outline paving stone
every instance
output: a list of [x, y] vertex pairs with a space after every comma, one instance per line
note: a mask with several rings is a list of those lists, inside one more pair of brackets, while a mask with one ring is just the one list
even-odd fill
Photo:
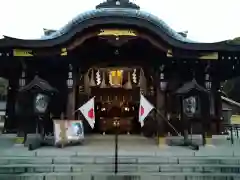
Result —
[[45, 173], [52, 172], [54, 171], [54, 167], [52, 166], [48, 166], [50, 165], [44, 166], [43, 165], [41, 166], [29, 168], [28, 169], [29, 172], [41, 173]]
[[157, 164], [155, 163], [162, 164], [173, 163], [177, 163], [178, 161], [178, 159], [176, 158], [162, 157], [158, 157], [152, 156], [154, 157], [139, 157], [138, 159], [138, 163], [142, 163]]
[[[109, 151], [103, 149], [99, 150], [97, 149], [94, 151], [93, 152], [94, 146], [92, 150], [91, 150], [79, 152], [76, 152], [76, 155], [81, 157], [84, 156], [112, 156], [114, 155], [113, 151], [114, 152], [113, 150]], [[103, 147], [105, 146], [103, 145], [102, 145]]]
[[54, 172], [72, 172], [72, 166], [70, 165], [64, 165], [60, 166], [54, 166]]
[[155, 176], [155, 178], [159, 178], [159, 180], [186, 180], [186, 178], [185, 177], [173, 176], [169, 175], [169, 176], [158, 175], [160, 176]]
[[70, 164], [71, 162], [71, 157], [54, 157], [53, 160], [53, 164]]
[[191, 156], [189, 157], [196, 155], [193, 153], [195, 152], [191, 150], [190, 152], [190, 150], [182, 149], [176, 148], [178, 149], [174, 149], [170, 150], [170, 149], [167, 151], [162, 151], [164, 150], [160, 151], [158, 151], [154, 154], [157, 156], [163, 156], [172, 157], [176, 156], [174, 157], [180, 156], [187, 157]]
[[36, 154], [36, 152], [32, 151], [28, 151], [27, 148], [25, 148], [15, 147], [14, 149], [2, 150], [0, 153], [0, 157], [16, 157], [14, 156], [21, 157], [34, 157]]
[[[158, 175], [159, 176], [147, 175], [140, 175], [139, 178], [140, 180], [161, 180], [164, 178], [162, 178]], [[160, 178], [161, 178], [162, 179], [160, 179]]]
[[108, 175], [110, 176], [106, 176], [96, 175], [98, 176], [94, 176], [93, 179], [96, 180], [141, 180], [141, 176], [114, 176]]
[[52, 158], [48, 158], [42, 157], [43, 158], [33, 157], [16, 157], [14, 158], [9, 158], [9, 164], [52, 164]]
[[56, 157], [64, 157], [77, 156], [77, 152], [72, 151], [68, 151], [64, 149], [43, 149], [45, 150], [40, 150], [36, 152], [36, 156], [43, 156], [47, 157], [46, 156], [54, 157], [58, 156]]
[[160, 172], [182, 172], [182, 168], [179, 166], [173, 166], [169, 165], [171, 166], [160, 166], [159, 169]]
[[198, 157], [200, 158], [195, 157], [191, 158], [185, 158], [182, 157], [178, 158], [179, 165], [180, 164], [219, 164], [219, 160], [218, 158], [214, 159], [208, 158], [210, 159], [206, 158], [202, 158]]
[[234, 153], [232, 149], [224, 147], [207, 147], [205, 148], [200, 148], [200, 150], [195, 152], [194, 155], [195, 156], [208, 157], [212, 156], [210, 157], [233, 157]]
[[85, 165], [72, 165], [72, 172], [82, 172], [83, 170], [83, 168], [81, 168]]
[[[20, 176], [19, 178], [15, 177], [10, 177], [7, 175], [4, 176], [6, 177], [0, 176], [0, 179], [3, 180], [20, 180]], [[42, 179], [41, 178], [41, 180], [42, 180]]]
[[182, 167], [181, 170], [183, 172], [195, 172], [195, 167]]
[[65, 174], [67, 175], [47, 175], [45, 176], [45, 180], [72, 180], [72, 176], [69, 174], [70, 175]]
[[85, 173], [90, 173], [95, 172], [93, 173], [98, 172], [107, 172], [105, 173], [109, 172], [113, 172], [114, 170], [114, 165], [99, 165], [101, 166], [97, 165], [89, 165], [91, 164], [82, 166], [82, 171]]
[[0, 158], [0, 165], [8, 164], [9, 162], [9, 160], [7, 159]]
[[234, 156], [240, 156], [240, 147], [239, 149], [240, 146], [236, 148], [234, 152]]
[[14, 173], [26, 173], [27, 171], [27, 169], [23, 167], [15, 167], [14, 169], [13, 167]]
[[21, 179], [19, 180], [44, 180], [44, 177], [37, 177], [33, 176], [30, 176], [26, 177], [21, 177]]
[[203, 167], [203, 172], [206, 173], [221, 173], [221, 168], [219, 167]]
[[14, 168], [4, 167], [0, 167], [0, 174], [14, 173]]
[[[95, 163], [115, 163], [115, 157], [96, 157], [95, 159]], [[126, 163], [130, 164], [133, 163], [137, 163], [137, 158], [125, 157], [118, 157], [118, 163], [126, 164]]]
[[[126, 164], [127, 165], [123, 164], [119, 164], [118, 167], [118, 172], [138, 172], [138, 166], [136, 165], [130, 166]], [[114, 166], [113, 167], [114, 169]]]
[[87, 164], [94, 163], [95, 162], [95, 158], [93, 157], [72, 157], [70, 158], [71, 164]]
[[219, 164], [232, 164], [233, 165], [234, 164], [239, 165], [240, 163], [240, 159], [234, 158], [222, 158], [219, 160]]
[[204, 172], [203, 171], [203, 167], [199, 166], [195, 167], [194, 166], [193, 172], [200, 173]]
[[20, 175], [15, 175], [11, 176], [13, 175], [9, 176], [11, 175], [5, 175], [7, 176], [6, 179], [3, 177], [5, 176], [0, 176], [0, 179], [2, 180], [44, 180], [44, 176], [42, 175], [31, 175], [33, 176], [27, 175], [28, 176]]
[[159, 166], [157, 165], [138, 165], [138, 172], [156, 172], [154, 173], [159, 172]]
[[222, 173], [240, 173], [240, 167], [238, 166], [234, 167], [223, 167], [220, 169]]
[[72, 177], [72, 180], [95, 180], [97, 179], [92, 179], [92, 176], [90, 175], [84, 175], [86, 174], [82, 175], [81, 174], [77, 175], [73, 175]]

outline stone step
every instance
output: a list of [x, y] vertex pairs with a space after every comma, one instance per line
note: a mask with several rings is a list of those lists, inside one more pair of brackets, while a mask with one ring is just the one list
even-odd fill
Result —
[[0, 174], [0, 179], [3, 180], [77, 180], [81, 179], [88, 180], [127, 180], [125, 179], [132, 180], [144, 180], [148, 179], [155, 180], [189, 180], [206, 180], [204, 179], [212, 180], [219, 179], [223, 180], [234, 179], [238, 179], [240, 178], [240, 174], [236, 173], [156, 173], [149, 174], [141, 173], [119, 173], [116, 175], [112, 173], [72, 173], [65, 172], [61, 173], [25, 173], [17, 175], [13, 174]]
[[[202, 157], [170, 157], [162, 156], [164, 157], [158, 156], [143, 156], [135, 157], [137, 156], [124, 157], [120, 156], [119, 158], [118, 156], [118, 163], [121, 164], [225, 164], [240, 165], [240, 157], [206, 157], [208, 156]], [[53, 157], [38, 157], [35, 156], [31, 157], [0, 157], [0, 165], [7, 164], [107, 164], [111, 164], [115, 162], [115, 158], [112, 156], [113, 157], [107, 156], [97, 156], [93, 157], [87, 156]]]
[[[167, 164], [163, 165], [137, 164], [118, 164], [118, 172], [141, 173], [151, 173], [174, 172], [185, 172], [208, 173], [240, 173], [240, 165], [225, 165], [211, 164], [213, 165], [205, 164], [184, 164], [186, 165], [178, 164], [173, 165]], [[14, 174], [25, 173], [40, 173], [63, 172], [82, 172], [86, 173], [97, 172], [105, 172], [109, 173], [114, 172], [115, 164], [101, 165], [91, 164], [79, 165], [75, 165], [67, 164], [63, 165], [49, 164], [12, 164], [10, 165], [0, 165], [0, 174], [10, 173]]]

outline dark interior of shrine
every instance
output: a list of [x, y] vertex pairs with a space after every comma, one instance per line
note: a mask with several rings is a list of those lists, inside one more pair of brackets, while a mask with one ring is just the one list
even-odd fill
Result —
[[[116, 42], [116, 37], [94, 37], [87, 40], [81, 45], [73, 50], [71, 53], [75, 56], [73, 66], [81, 68], [81, 73], [86, 73], [89, 69], [89, 67], [94, 67], [95, 71], [94, 75], [100, 69], [104, 69], [104, 71], [109, 71], [113, 70], [116, 71], [123, 70], [122, 84], [126, 84], [128, 80], [128, 76], [127, 71], [133, 71], [136, 67], [140, 68], [145, 72], [147, 80], [149, 86], [154, 86], [154, 81], [152, 77], [154, 75], [154, 64], [157, 62], [155, 57], [163, 57], [164, 53], [154, 46], [147, 40], [135, 37], [119, 39], [120, 42]], [[97, 133], [114, 133], [114, 128], [110, 126], [117, 117], [124, 127], [120, 128], [120, 133], [140, 133], [140, 125], [138, 121], [138, 111], [140, 90], [136, 83], [131, 89], [126, 89], [121, 86], [119, 87], [92, 87], [90, 96], [96, 96], [96, 125], [93, 131]], [[76, 95], [81, 99], [77, 100], [76, 105], [81, 105], [82, 101], [80, 95]], [[110, 80], [106, 76], [106, 84]], [[91, 78], [90, 74], [89, 78]]]

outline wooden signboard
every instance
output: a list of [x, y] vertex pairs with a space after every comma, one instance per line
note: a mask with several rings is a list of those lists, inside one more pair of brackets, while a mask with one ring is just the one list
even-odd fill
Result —
[[63, 146], [67, 144], [74, 143], [82, 142], [84, 138], [84, 132], [83, 125], [81, 120], [54, 120], [54, 131], [55, 141], [55, 145], [59, 145]]
[[232, 115], [230, 119], [232, 125], [240, 125], [240, 115]]

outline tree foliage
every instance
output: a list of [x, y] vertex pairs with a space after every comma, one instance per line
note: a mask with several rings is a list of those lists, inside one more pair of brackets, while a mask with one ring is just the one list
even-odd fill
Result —
[[8, 84], [8, 80], [4, 78], [0, 77], [0, 95], [4, 95], [3, 96], [7, 95]]
[[230, 98], [238, 102], [240, 102], [240, 77], [235, 78], [230, 80], [225, 81], [222, 85], [223, 86], [223, 90], [227, 95]]

